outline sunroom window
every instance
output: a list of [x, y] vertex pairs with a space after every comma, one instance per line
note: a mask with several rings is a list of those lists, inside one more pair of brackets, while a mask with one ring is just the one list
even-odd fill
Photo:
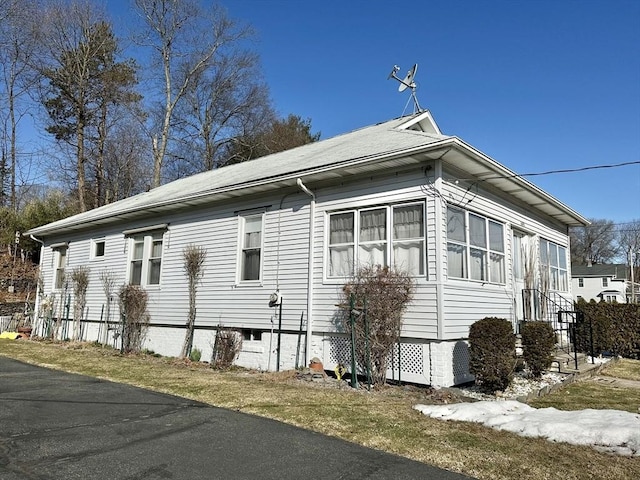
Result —
[[414, 276], [425, 275], [425, 251], [424, 206], [422, 202], [413, 204], [391, 205], [329, 214], [328, 251], [328, 278], [351, 276], [357, 266], [372, 265], [388, 266], [392, 265]]
[[544, 239], [540, 239], [540, 255], [541, 273], [543, 280], [548, 282], [548, 287], [550, 290], [563, 291], [568, 291], [567, 252], [565, 247], [559, 245]]
[[460, 278], [500, 284], [505, 284], [505, 259], [504, 236], [504, 225], [500, 223], [477, 214], [453, 207], [447, 207], [447, 254], [448, 276], [452, 278]]

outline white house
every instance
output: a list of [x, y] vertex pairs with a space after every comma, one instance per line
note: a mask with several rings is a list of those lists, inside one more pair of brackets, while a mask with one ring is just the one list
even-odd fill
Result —
[[598, 302], [603, 300], [609, 302], [626, 303], [631, 286], [628, 266], [624, 264], [591, 264], [587, 265], [572, 265], [572, 287], [575, 300], [583, 299], [587, 301], [594, 300]]
[[[424, 384], [444, 386], [469, 381], [467, 340], [470, 324], [486, 316], [509, 318], [515, 326], [532, 304], [524, 308], [522, 290], [544, 293], [544, 297], [571, 302], [568, 227], [589, 224], [582, 216], [459, 138], [442, 134], [428, 110], [305, 146], [175, 181], [151, 191], [28, 231], [43, 243], [41, 262], [45, 295], [66, 296], [64, 273], [82, 264], [91, 268], [84, 338], [94, 341], [106, 299], [99, 279], [102, 271], [114, 272], [120, 284], [130, 282], [144, 286], [150, 295], [151, 325], [145, 347], [165, 355], [179, 355], [188, 311], [187, 281], [182, 268], [183, 248], [191, 243], [208, 249], [204, 277], [198, 291], [195, 345], [207, 359], [217, 325], [241, 329], [245, 340], [237, 364], [260, 369], [292, 368], [318, 356], [328, 370], [349, 357], [349, 344], [334, 322], [341, 288], [359, 263], [394, 264], [410, 272], [417, 282], [416, 298], [405, 313], [399, 359], [396, 350], [391, 377]], [[278, 309], [269, 307], [270, 294], [277, 291], [282, 295], [282, 328], [278, 333]], [[279, 332], [282, 349], [275, 353]]]

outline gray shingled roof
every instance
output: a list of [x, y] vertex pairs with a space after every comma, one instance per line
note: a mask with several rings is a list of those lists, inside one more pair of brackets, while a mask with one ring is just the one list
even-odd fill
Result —
[[573, 278], [582, 277], [605, 277], [603, 276], [614, 277], [620, 279], [626, 279], [628, 274], [628, 266], [625, 264], [593, 264], [592, 266], [572, 264], [571, 269], [572, 269], [571, 273]]
[[[376, 162], [395, 160], [397, 165], [403, 164], [401, 158], [407, 163], [417, 161], [412, 154], [453, 145], [456, 149], [471, 152], [472, 148], [456, 137], [442, 135], [428, 112], [422, 112], [411, 116], [399, 118], [286, 151], [270, 155], [250, 161], [224, 167], [171, 182], [144, 193], [30, 230], [26, 234], [41, 236], [64, 233], [139, 217], [157, 215], [168, 211], [208, 202], [213, 202], [246, 193], [258, 193], [273, 189], [294, 186], [297, 177], [312, 180], [329, 179], [338, 176], [338, 171], [353, 173], [356, 165], [360, 168], [375, 168]], [[518, 190], [545, 207], [552, 214], [569, 224], [581, 224], [587, 221], [575, 212], [524, 179], [517, 178], [507, 180], [516, 185]], [[473, 149], [475, 161], [485, 168], [513, 173], [493, 160]], [[404, 128], [406, 123], [416, 122], [413, 129]], [[422, 126], [429, 127], [420, 131]]]

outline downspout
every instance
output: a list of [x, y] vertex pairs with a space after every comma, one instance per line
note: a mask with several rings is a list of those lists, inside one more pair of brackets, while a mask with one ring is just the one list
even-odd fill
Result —
[[[34, 309], [33, 313], [34, 317], [32, 320], [33, 333], [35, 337], [37, 330], [36, 319], [38, 318], [38, 314], [40, 306], [40, 298], [41, 294], [40, 290], [41, 286], [41, 282], [38, 280], [36, 283], [36, 296], [34, 304]], [[41, 244], [40, 248], [39, 271], [39, 276], [42, 275], [42, 264], [44, 256], [44, 241], [37, 238], [32, 234], [29, 234], [30, 238], [34, 241]]]
[[312, 342], [312, 330], [313, 288], [313, 278], [314, 274], [313, 265], [313, 252], [314, 230], [315, 205], [316, 201], [315, 194], [308, 189], [303, 183], [301, 179], [297, 178], [296, 182], [299, 188], [305, 193], [311, 197], [309, 215], [309, 237], [308, 272], [307, 299], [307, 325], [305, 356], [306, 358], [305, 365], [308, 365], [310, 361]]

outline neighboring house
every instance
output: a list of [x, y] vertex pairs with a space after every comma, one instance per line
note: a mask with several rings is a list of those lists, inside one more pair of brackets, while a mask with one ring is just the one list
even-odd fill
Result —
[[[455, 136], [443, 135], [428, 110], [269, 156], [181, 179], [139, 195], [28, 231], [43, 242], [41, 261], [44, 294], [68, 295], [64, 273], [82, 264], [91, 267], [85, 339], [95, 340], [105, 298], [99, 278], [102, 271], [114, 271], [120, 284], [129, 282], [141, 285], [149, 292], [151, 323], [145, 346], [161, 354], [175, 356], [180, 352], [188, 310], [188, 293], [182, 258], [183, 248], [191, 243], [207, 249], [204, 277], [198, 289], [195, 346], [202, 350], [204, 359], [210, 358], [214, 329], [220, 325], [240, 330], [245, 338], [237, 364], [267, 370], [286, 368], [307, 364], [312, 357], [319, 357], [327, 370], [348, 362], [350, 346], [336, 322], [341, 289], [359, 264], [376, 263], [399, 266], [412, 274], [417, 286], [415, 298], [405, 313], [401, 344], [394, 357], [389, 377], [418, 383], [445, 386], [469, 381], [467, 340], [470, 324], [486, 316], [506, 317], [516, 325], [523, 317], [523, 291], [532, 289], [571, 302], [568, 227], [588, 225], [586, 219], [534, 185]], [[281, 349], [277, 356], [279, 310], [268, 305], [271, 292], [282, 294]]]
[[575, 300], [583, 299], [587, 302], [591, 300], [623, 303], [627, 303], [631, 290], [630, 272], [628, 266], [624, 264], [615, 264], [575, 265], [572, 265], [572, 288]]

